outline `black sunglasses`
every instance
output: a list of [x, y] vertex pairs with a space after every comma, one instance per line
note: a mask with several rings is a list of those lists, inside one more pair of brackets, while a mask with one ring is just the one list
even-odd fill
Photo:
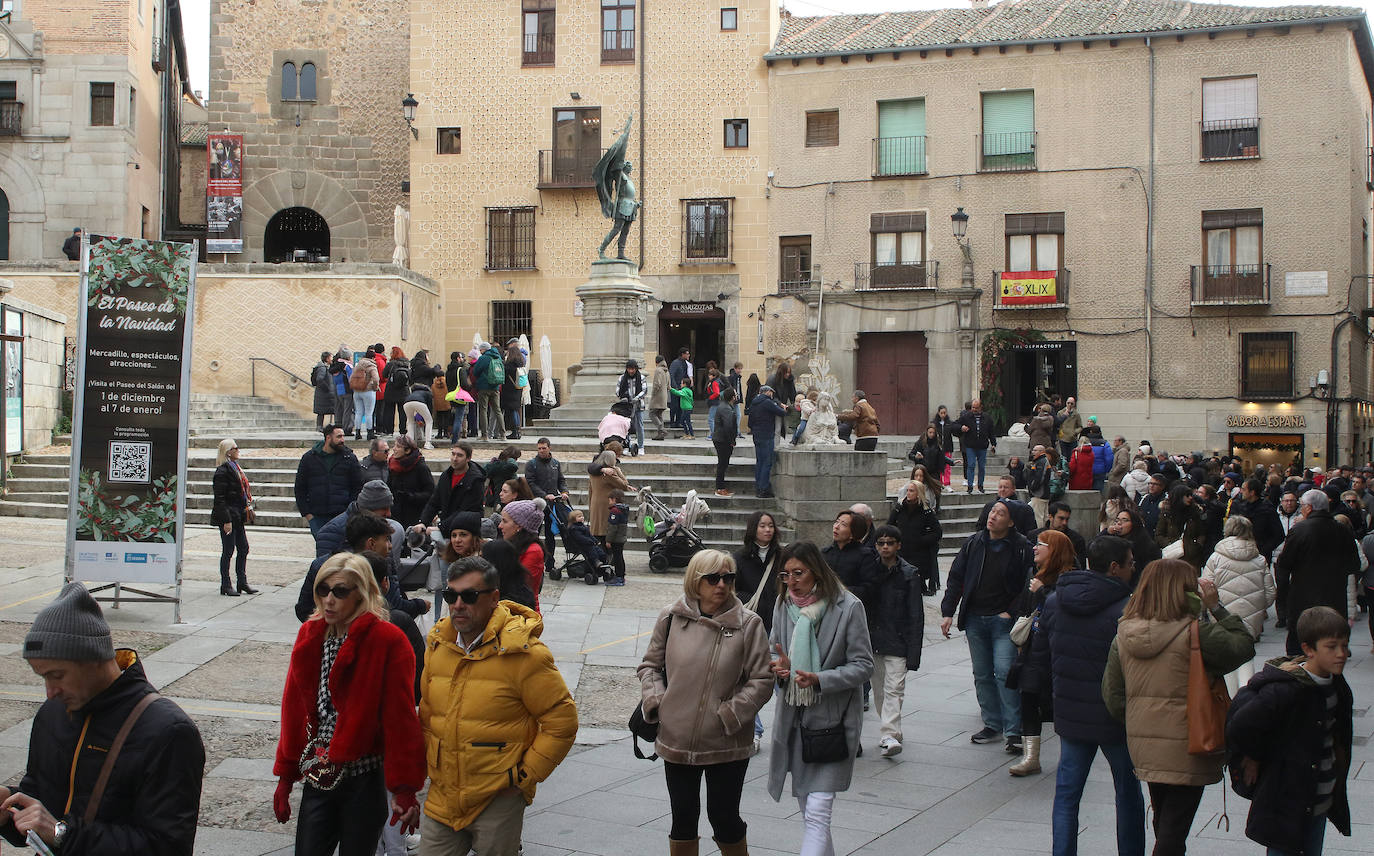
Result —
[[332, 594], [336, 599], [341, 600], [345, 599], [351, 595], [356, 589], [356, 587], [341, 585], [336, 585], [331, 587], [324, 583], [319, 583], [315, 588], [315, 595], [322, 599]]
[[735, 573], [727, 573], [723, 574], [717, 573], [710, 573], [702, 575], [701, 579], [706, 582], [710, 586], [714, 587], [723, 581], [728, 585], [733, 586], [737, 576]]
[[481, 595], [495, 591], [495, 588], [477, 589], [467, 589], [460, 591], [456, 591], [450, 588], [445, 588], [441, 593], [443, 600], [448, 604], [453, 605], [461, 598], [464, 603], [470, 605], [475, 604]]

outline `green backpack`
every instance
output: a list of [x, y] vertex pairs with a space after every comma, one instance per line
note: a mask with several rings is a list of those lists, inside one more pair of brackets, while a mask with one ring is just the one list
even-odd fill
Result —
[[493, 355], [486, 370], [485, 380], [488, 385], [494, 386], [498, 386], [503, 383], [505, 378], [503, 360], [497, 355]]

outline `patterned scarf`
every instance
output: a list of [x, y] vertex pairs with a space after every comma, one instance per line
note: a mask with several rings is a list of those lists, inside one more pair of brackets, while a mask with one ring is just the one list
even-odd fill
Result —
[[[817, 672], [820, 661], [817, 639], [819, 625], [827, 607], [826, 600], [814, 599], [806, 605], [800, 606], [789, 597], [786, 602], [788, 614], [794, 625], [788, 654], [793, 675], [798, 671]], [[793, 679], [788, 681], [785, 693], [787, 703], [799, 707], [810, 706], [819, 701], [820, 693], [818, 686], [802, 687]]]
[[230, 463], [232, 463], [239, 478], [246, 503], [251, 504], [253, 500], [250, 487], [249, 482], [241, 466], [236, 460]]

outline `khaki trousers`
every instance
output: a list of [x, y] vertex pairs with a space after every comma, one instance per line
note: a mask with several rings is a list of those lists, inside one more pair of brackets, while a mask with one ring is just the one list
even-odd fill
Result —
[[466, 856], [472, 849], [483, 856], [517, 856], [520, 845], [525, 805], [524, 797], [519, 792], [502, 792], [495, 797], [470, 825], [460, 830], [455, 830], [433, 819], [426, 814], [422, 815], [420, 827], [421, 839], [418, 856]]

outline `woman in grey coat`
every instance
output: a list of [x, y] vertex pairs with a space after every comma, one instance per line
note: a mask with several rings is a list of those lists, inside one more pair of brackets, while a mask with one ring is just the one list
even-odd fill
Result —
[[326, 419], [332, 419], [336, 404], [336, 398], [334, 381], [328, 371], [331, 358], [330, 353], [326, 351], [321, 353], [320, 360], [312, 369], [311, 382], [314, 389], [313, 400], [313, 411], [317, 419], [317, 427], [322, 427]]
[[[792, 774], [792, 791], [802, 810], [805, 827], [799, 856], [834, 856], [830, 822], [835, 793], [849, 788], [863, 715], [862, 687], [874, 671], [873, 653], [863, 606], [842, 584], [814, 544], [799, 541], [782, 550], [778, 597], [770, 638], [774, 656], [773, 671], [779, 686], [769, 774], [769, 793], [779, 801], [788, 772]], [[843, 723], [846, 751], [843, 760], [812, 764], [803, 760], [802, 730], [830, 729]]]

